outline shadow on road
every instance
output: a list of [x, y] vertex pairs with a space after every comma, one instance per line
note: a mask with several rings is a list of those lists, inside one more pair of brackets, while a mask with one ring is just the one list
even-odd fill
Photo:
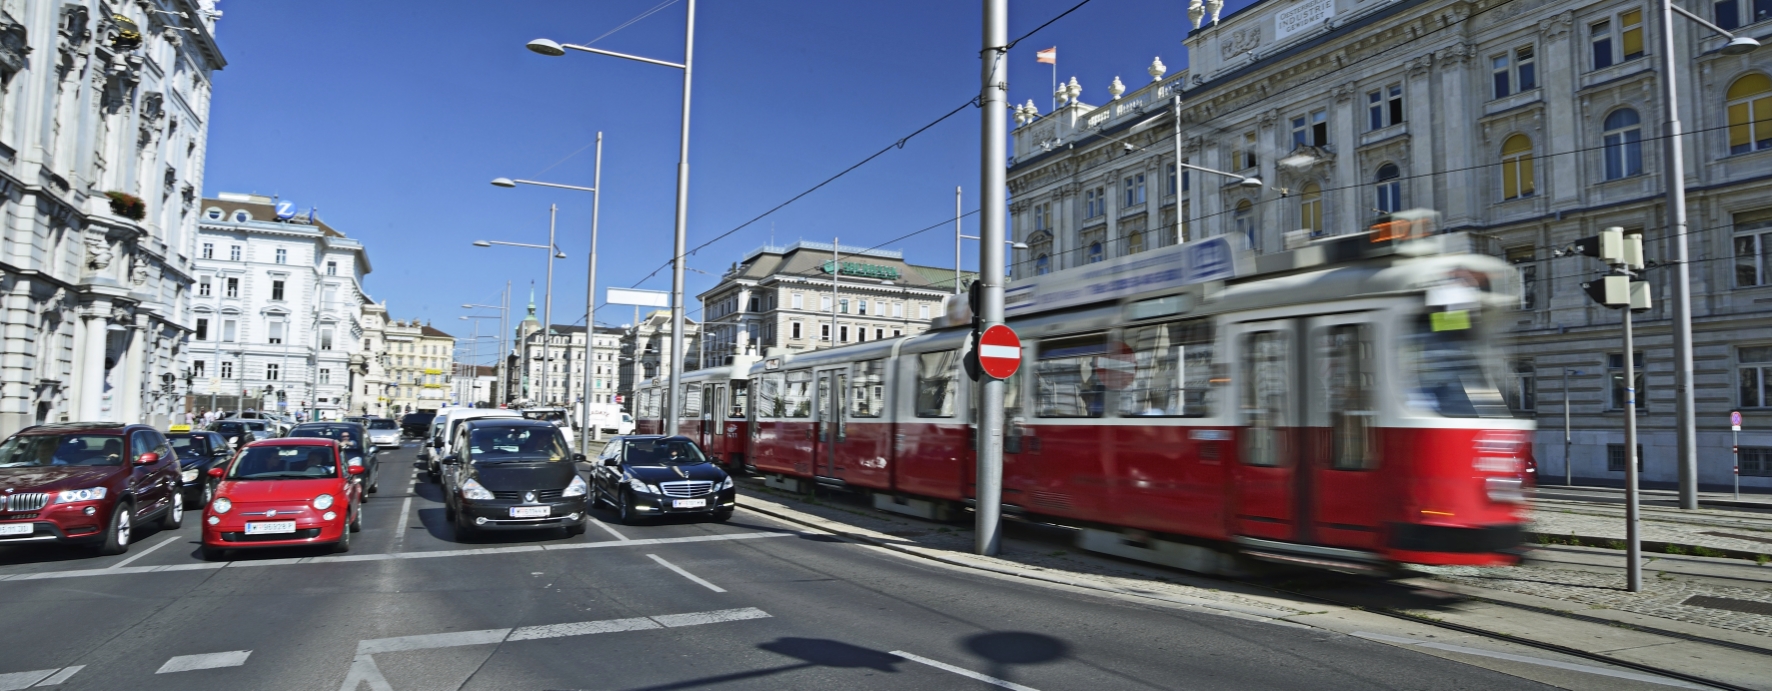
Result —
[[688, 680], [638, 689], [633, 691], [672, 691], [678, 689], [707, 688], [731, 682], [757, 678], [814, 668], [865, 668], [887, 673], [897, 673], [896, 664], [907, 661], [895, 655], [834, 640], [790, 637], [758, 645], [760, 649], [800, 660], [800, 663]]

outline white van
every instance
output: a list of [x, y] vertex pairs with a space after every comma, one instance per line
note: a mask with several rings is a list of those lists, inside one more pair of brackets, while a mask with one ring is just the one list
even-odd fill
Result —
[[635, 425], [633, 417], [622, 410], [620, 404], [592, 404], [590, 412], [590, 423], [602, 432], [623, 435], [633, 434]]
[[433, 482], [441, 481], [441, 458], [459, 450], [451, 448], [461, 421], [478, 418], [522, 418], [521, 412], [509, 409], [453, 407], [438, 410], [418, 453], [419, 460], [426, 462], [428, 475]]
[[566, 441], [568, 448], [577, 448], [573, 422], [573, 412], [563, 407], [529, 407], [521, 410], [522, 416], [527, 419], [550, 422], [561, 429]]

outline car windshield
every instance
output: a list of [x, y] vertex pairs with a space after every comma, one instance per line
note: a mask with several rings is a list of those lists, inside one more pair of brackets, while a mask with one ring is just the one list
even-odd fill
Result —
[[229, 469], [228, 478], [238, 480], [263, 480], [338, 477], [339, 470], [333, 448], [321, 446], [279, 446], [250, 446]]
[[525, 419], [546, 421], [558, 424], [566, 422], [566, 412], [558, 410], [531, 410], [521, 413]]
[[348, 449], [357, 448], [360, 444], [362, 435], [355, 425], [330, 424], [328, 425], [302, 425], [295, 428], [289, 433], [289, 437], [323, 438], [335, 440], [342, 446]]
[[398, 429], [398, 425], [393, 420], [387, 419], [375, 419], [369, 421], [368, 428], [372, 430], [389, 430]]
[[182, 437], [174, 436], [167, 439], [177, 453], [182, 456], [197, 456], [203, 453], [201, 448], [192, 437]]
[[241, 423], [248, 429], [256, 431], [263, 431], [267, 429], [266, 423], [262, 421], [252, 420]]
[[652, 440], [631, 440], [626, 443], [624, 460], [631, 465], [682, 465], [704, 463], [706, 459], [695, 444], [686, 440], [650, 439]]
[[0, 468], [51, 466], [117, 466], [123, 463], [123, 440], [121, 436], [81, 434], [16, 435], [0, 445]]
[[559, 430], [541, 427], [529, 426], [516, 427], [490, 426], [471, 429], [470, 433], [469, 446], [470, 457], [474, 463], [539, 462], [565, 462], [570, 456]]

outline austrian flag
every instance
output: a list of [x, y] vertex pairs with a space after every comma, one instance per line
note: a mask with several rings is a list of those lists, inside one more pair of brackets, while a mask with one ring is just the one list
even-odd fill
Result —
[[1056, 46], [1036, 52], [1037, 62], [1042, 63], [1056, 65]]

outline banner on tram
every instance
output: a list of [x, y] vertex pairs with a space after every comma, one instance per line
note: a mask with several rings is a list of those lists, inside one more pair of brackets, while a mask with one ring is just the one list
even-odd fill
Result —
[[1208, 282], [1227, 280], [1251, 274], [1254, 268], [1254, 257], [1244, 236], [1235, 234], [1203, 239], [1181, 245], [1170, 246], [1015, 281], [1005, 291], [1005, 314], [1013, 316], [1120, 299]]

